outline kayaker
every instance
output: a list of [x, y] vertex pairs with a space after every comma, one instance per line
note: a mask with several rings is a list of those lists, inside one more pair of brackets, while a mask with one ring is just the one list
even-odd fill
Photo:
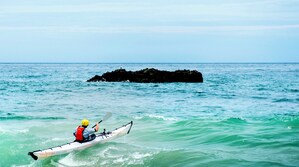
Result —
[[89, 121], [87, 119], [83, 119], [81, 123], [81, 126], [78, 126], [74, 133], [73, 133], [76, 138], [76, 140], [74, 141], [83, 142], [90, 141], [96, 138], [96, 136], [97, 135], [93, 134], [99, 130], [99, 127], [98, 122], [96, 125], [94, 129], [87, 129], [88, 125], [89, 125]]

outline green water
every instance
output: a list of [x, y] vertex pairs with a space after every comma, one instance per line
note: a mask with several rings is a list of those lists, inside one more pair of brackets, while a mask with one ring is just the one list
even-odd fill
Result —
[[[299, 64], [293, 64], [0, 64], [1, 75], [0, 84], [0, 166], [111, 166], [237, 166], [299, 166], [299, 80]], [[26, 154], [30, 151], [51, 147], [69, 142], [74, 140], [72, 133], [82, 118], [88, 118], [91, 122], [95, 122], [102, 118], [106, 112], [112, 112], [112, 117], [100, 125], [101, 129], [111, 130], [132, 120], [134, 124], [129, 135], [102, 145], [97, 145], [91, 148], [41, 160], [35, 161]], [[127, 83], [90, 83], [84, 82], [94, 75], [113, 70], [120, 67], [133, 70], [151, 67], [168, 70], [183, 69], [196, 69], [202, 72], [204, 77], [204, 83], [177, 83], [155, 84]]]

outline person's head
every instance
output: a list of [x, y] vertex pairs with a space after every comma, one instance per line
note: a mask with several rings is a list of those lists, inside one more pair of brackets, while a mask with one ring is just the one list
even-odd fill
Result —
[[82, 123], [82, 127], [86, 127], [85, 128], [89, 125], [89, 121], [87, 119], [83, 119], [81, 123]]

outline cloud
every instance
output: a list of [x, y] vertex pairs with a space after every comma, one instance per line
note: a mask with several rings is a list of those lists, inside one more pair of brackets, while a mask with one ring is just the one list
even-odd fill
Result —
[[[23, 13], [30, 14], [53, 13], [93, 13], [97, 12], [99, 13], [112, 12], [125, 12], [140, 11], [143, 9], [140, 9], [141, 5], [131, 4], [131, 5], [127, 3], [122, 2], [114, 3], [105, 3], [101, 2], [103, 3], [84, 4], [70, 5], [71, 4], [63, 5], [20, 5], [0, 6], [0, 13], [13, 13], [18, 14]], [[141, 6], [145, 7], [145, 4]]]
[[0, 26], [0, 31], [22, 31], [45, 32], [58, 32], [81, 33], [194, 33], [217, 32], [242, 32], [276, 30], [284, 30], [299, 29], [299, 24], [292, 25], [271, 25], [237, 26], [145, 26], [111, 27], [88, 27], [66, 26], [49, 26], [45, 27], [37, 26], [22, 26], [24, 27], [16, 26], [17, 27], [9, 26]]

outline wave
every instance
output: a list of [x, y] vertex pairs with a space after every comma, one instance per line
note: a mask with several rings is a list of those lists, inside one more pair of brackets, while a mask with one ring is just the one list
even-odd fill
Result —
[[157, 115], [149, 114], [151, 115], [141, 116], [135, 116], [134, 119], [141, 120], [148, 120], [153, 119], [157, 120], [170, 121], [177, 121], [180, 119], [172, 117], [166, 117], [161, 115]]
[[44, 144], [50, 143], [54, 141], [56, 142], [59, 141], [65, 142], [66, 141], [71, 141], [70, 138], [58, 138], [56, 137], [54, 138], [42, 141], [41, 143]]
[[269, 88], [261, 87], [257, 88], [258, 91], [265, 91], [269, 90]]
[[205, 157], [207, 155], [205, 155], [201, 152], [196, 151], [198, 152], [189, 151], [182, 149], [176, 149], [178, 150], [161, 151], [157, 153], [152, 155], [149, 159], [144, 160], [144, 166], [169, 166], [169, 164], [173, 164], [175, 166], [202, 166], [202, 161]]
[[44, 78], [50, 76], [47, 74], [38, 74], [34, 75], [29, 75], [19, 76], [15, 78], [29, 79], [35, 79]]
[[248, 122], [243, 118], [237, 117], [231, 117], [222, 121], [223, 123], [232, 124], [244, 124]]
[[288, 126], [288, 128], [292, 128], [295, 127], [299, 128], [299, 115], [298, 113], [294, 114], [289, 114], [290, 113], [286, 114], [275, 114], [275, 117], [270, 119], [269, 118], [269, 123], [273, 125], [279, 124], [283, 124]]
[[6, 130], [8, 129], [2, 129], [4, 128], [0, 127], [0, 134], [3, 133], [8, 134], [6, 133], [15, 134], [25, 133], [29, 132], [29, 129], [12, 129]]
[[44, 92], [47, 92], [47, 90], [38, 89], [34, 91], [38, 93]]
[[97, 157], [91, 158], [84, 158], [86, 159], [78, 158], [78, 157], [76, 152], [72, 152], [65, 157], [57, 161], [53, 160], [51, 160], [51, 164], [57, 166], [66, 166], [71, 167], [88, 166], [96, 166], [97, 160], [98, 162]]
[[255, 99], [264, 100], [264, 99], [268, 99], [268, 97], [264, 96], [252, 96], [251, 98]]
[[65, 119], [67, 118], [61, 117], [42, 117], [26, 116], [15, 116], [10, 115], [6, 116], [0, 116], [0, 120], [4, 121], [7, 120], [58, 120]]
[[234, 94], [223, 94], [218, 96], [222, 97], [220, 98], [227, 99], [234, 99], [238, 96]]
[[199, 97], [203, 98], [208, 97], [208, 94], [206, 92], [202, 91], [198, 91], [194, 92], [194, 94], [195, 97]]
[[276, 103], [285, 102], [297, 102], [295, 103], [299, 102], [299, 98], [293, 99], [285, 98], [282, 98], [278, 99], [274, 99], [273, 102], [278, 102]]
[[34, 167], [39, 166], [35, 163], [37, 162], [33, 162], [33, 163], [26, 165], [12, 165], [12, 167]]
[[[113, 143], [108, 143], [104, 145], [99, 145], [98, 147], [94, 147], [88, 150], [84, 150], [77, 152], [73, 152], [69, 154], [61, 159], [55, 160], [51, 160], [51, 164], [57, 166], [73, 166], [71, 167], [80, 166], [114, 166], [143, 165], [147, 159], [151, 159], [151, 157], [157, 153], [157, 150], [147, 149], [143, 147], [137, 147], [133, 145]], [[93, 156], [89, 156], [89, 154], [93, 154]]]
[[288, 89], [289, 92], [294, 92], [295, 93], [299, 92], [299, 89]]

